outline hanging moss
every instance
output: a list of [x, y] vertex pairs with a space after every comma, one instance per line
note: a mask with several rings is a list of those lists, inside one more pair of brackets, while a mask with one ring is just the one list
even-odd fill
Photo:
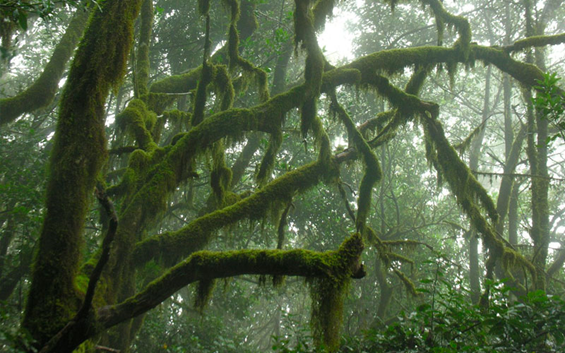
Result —
[[462, 162], [453, 148], [446, 139], [442, 128], [439, 122], [428, 119], [426, 124], [434, 124], [433, 129], [428, 128], [429, 137], [433, 140], [433, 146], [437, 154], [437, 162], [441, 168], [442, 175], [449, 183], [456, 195], [466, 195], [465, 197], [471, 200], [476, 198], [486, 210], [490, 217], [495, 223], [498, 219], [498, 214], [494, 203], [487, 192], [472, 174], [468, 167]]
[[471, 145], [475, 138], [476, 137], [484, 130], [485, 126], [486, 126], [484, 121], [472, 131], [465, 139], [465, 140], [458, 144], [453, 146], [453, 148], [457, 150], [462, 154], [466, 152]]
[[376, 72], [391, 74], [402, 72], [405, 67], [409, 67], [416, 64], [430, 64], [449, 61], [457, 61], [464, 62], [463, 58], [459, 52], [453, 49], [440, 47], [418, 47], [414, 48], [393, 49], [377, 52], [363, 57], [339, 69], [350, 69], [352, 68], [360, 70], [363, 74], [363, 78], [367, 74], [378, 73]]
[[224, 207], [226, 204], [225, 196], [230, 186], [232, 176], [232, 172], [230, 168], [228, 168], [225, 162], [224, 149], [224, 144], [220, 141], [214, 145], [213, 157], [214, 165], [210, 177], [212, 190], [215, 197], [218, 208]]
[[194, 302], [194, 307], [202, 313], [204, 309], [208, 306], [211, 300], [215, 286], [216, 282], [214, 279], [205, 279], [198, 281], [195, 291]]
[[336, 69], [331, 70], [324, 73], [322, 81], [321, 92], [330, 92], [334, 90], [336, 86], [343, 85], [355, 85], [361, 83], [362, 74], [358, 69], [352, 68], [345, 68], [341, 67]]
[[472, 35], [469, 22], [465, 17], [452, 15], [445, 9], [441, 1], [437, 0], [423, 0], [422, 2], [429, 5], [432, 9], [436, 17], [436, 21], [438, 29], [438, 39], [440, 44], [443, 32], [443, 24], [446, 23], [455, 27], [459, 33], [459, 37], [454, 46], [454, 47], [462, 52], [465, 62], [468, 57], [470, 50], [470, 46]]
[[295, 36], [295, 44], [297, 48], [301, 43], [307, 52], [304, 75], [305, 79], [306, 98], [301, 107], [301, 132], [305, 138], [317, 114], [317, 100], [320, 93], [325, 62], [323, 55], [319, 47], [317, 42], [309, 0], [295, 0], [294, 20]]
[[270, 179], [274, 168], [278, 151], [282, 143], [283, 139], [282, 131], [280, 129], [271, 134], [267, 150], [264, 155], [262, 160], [258, 171], [256, 177], [257, 182], [260, 187], [264, 186]]
[[[312, 128], [314, 135], [317, 147], [319, 151], [318, 157], [318, 161], [323, 164], [331, 168], [332, 158], [332, 154], [329, 137], [326, 131], [323, 126], [320, 118], [316, 117], [313, 121]], [[335, 181], [334, 176], [326, 179], [326, 182], [330, 182]]]
[[494, 203], [482, 186], [474, 177], [469, 169], [460, 159], [445, 137], [441, 124], [436, 120], [427, 116], [423, 121], [425, 129], [433, 141], [437, 156], [437, 163], [440, 169], [438, 170], [449, 184], [459, 204], [481, 236], [487, 249], [489, 249], [489, 260], [487, 264], [491, 263], [489, 271], [494, 271], [494, 265], [498, 259], [505, 259], [502, 264], [518, 264], [528, 269], [534, 278], [536, 277], [535, 268], [528, 260], [516, 252], [506, 247], [492, 225], [485, 220], [476, 204], [475, 199], [479, 201], [481, 205], [488, 213], [494, 224], [496, 224], [498, 217]]
[[296, 193], [300, 193], [317, 184], [323, 179], [330, 178], [338, 173], [337, 166], [329, 168], [321, 163], [315, 162], [289, 172], [271, 182], [255, 193], [226, 208], [218, 210], [195, 220], [177, 231], [158, 235], [147, 239], [136, 246], [135, 255], [135, 262], [141, 264], [163, 253], [172, 258], [188, 254], [204, 247], [210, 241], [216, 230], [245, 219], [254, 220], [263, 220], [275, 210], [279, 210], [286, 206]]
[[235, 90], [227, 69], [225, 65], [216, 65], [216, 72], [213, 83], [216, 91], [221, 101], [221, 111], [223, 111], [231, 108], [233, 104], [235, 96]]
[[[241, 274], [316, 277], [332, 278], [337, 283], [344, 283], [348, 281], [348, 277], [361, 278], [365, 275], [364, 269], [359, 259], [363, 249], [363, 244], [360, 236], [356, 234], [345, 240], [338, 250], [321, 253], [300, 249], [287, 251], [275, 250], [243, 250], [218, 252], [202, 251], [195, 253], [184, 261], [174, 266], [166, 273], [148, 285], [142, 291], [118, 305], [103, 308], [97, 312], [101, 328], [110, 327], [122, 321], [145, 312], [157, 305], [181, 288], [196, 281], [203, 281], [236, 276]], [[329, 325], [332, 334], [336, 332], [335, 328], [340, 326]], [[327, 337], [329, 341], [335, 342], [335, 338]], [[341, 315], [331, 315], [332, 319]], [[322, 299], [331, 297], [325, 294]], [[324, 322], [322, 326], [326, 326], [330, 323]], [[323, 334], [329, 337], [329, 332]], [[333, 302], [338, 305], [338, 301]]]
[[194, 101], [193, 114], [191, 120], [191, 125], [195, 126], [201, 123], [204, 119], [204, 111], [206, 103], [207, 97], [207, 86], [212, 82], [214, 74], [214, 67], [208, 63], [204, 63], [202, 71], [202, 75], [199, 82], [197, 86], [196, 95]]

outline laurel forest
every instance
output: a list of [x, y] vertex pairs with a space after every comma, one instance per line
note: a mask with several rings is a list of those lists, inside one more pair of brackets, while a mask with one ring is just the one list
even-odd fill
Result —
[[564, 95], [560, 79], [565, 71], [565, 7], [560, 0], [474, 0], [468, 3], [434, 0], [409, 1], [259, 0], [116, 0], [50, 1], [7, 0], [0, 3], [0, 182], [0, 351], [18, 352], [563, 352], [565, 348], [565, 212]]

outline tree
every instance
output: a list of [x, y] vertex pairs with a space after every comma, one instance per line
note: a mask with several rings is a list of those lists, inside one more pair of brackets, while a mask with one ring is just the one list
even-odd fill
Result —
[[[391, 49], [384, 45], [352, 62], [336, 67], [328, 62], [315, 37], [333, 11], [334, 1], [326, 0], [269, 4], [232, 0], [224, 1], [225, 12], [199, 0], [197, 12], [183, 3], [164, 1], [155, 9], [151, 0], [108, 0], [93, 9], [71, 64], [60, 99], [56, 129], [52, 142], [43, 226], [39, 235], [22, 326], [33, 337], [33, 346], [43, 352], [71, 352], [80, 345], [91, 348], [93, 338], [105, 334], [99, 342], [127, 352], [141, 325], [143, 315], [189, 284], [198, 282], [196, 304], [203, 309], [218, 279], [247, 274], [269, 276], [279, 285], [284, 276], [302, 276], [310, 281], [313, 332], [316, 345], [338, 350], [344, 301], [350, 280], [366, 276], [360, 257], [365, 247], [373, 247], [378, 264], [376, 279], [383, 291], [378, 316], [384, 318], [393, 292], [386, 277], [390, 273], [414, 295], [418, 294], [404, 267], [415, 262], [400, 252], [427, 243], [405, 238], [402, 234], [445, 223], [443, 218], [402, 215], [402, 221], [412, 216], [414, 227], [403, 228], [398, 201], [394, 173], [396, 167], [407, 171], [412, 163], [395, 162], [390, 150], [404, 126], [418, 126], [425, 158], [450, 189], [457, 204], [487, 249], [486, 279], [492, 282], [497, 262], [506, 274], [520, 265], [541, 289], [547, 256], [530, 258], [515, 250], [496, 229], [502, 212], [450, 142], [438, 103], [419, 96], [434, 68], [444, 67], [453, 81], [457, 81], [457, 67], [484, 63], [508, 75], [528, 89], [538, 89], [543, 70], [511, 55], [516, 52], [565, 42], [565, 34], [529, 36], [504, 46], [474, 44], [469, 19], [449, 13], [439, 0], [421, 1], [437, 22], [437, 45]], [[82, 25], [85, 11], [78, 9], [50, 61], [33, 85], [18, 95], [0, 100], [0, 123], [6, 128], [20, 116], [52, 102]], [[296, 217], [304, 233], [309, 226], [333, 233], [336, 223], [349, 222], [340, 239], [316, 239], [330, 243], [333, 250], [285, 249], [289, 213], [299, 196], [322, 183], [346, 204], [338, 208], [335, 201], [308, 207], [335, 210], [330, 221]], [[249, 249], [241, 245], [235, 250], [211, 251], [221, 231], [228, 233], [243, 222], [262, 222], [274, 219], [277, 249]], [[368, 119], [347, 106], [349, 86], [387, 99], [387, 111], [381, 103], [379, 114]], [[100, 205], [101, 231], [85, 233], [85, 222], [89, 218], [94, 194]], [[179, 24], [171, 20], [180, 10], [192, 21], [180, 43], [173, 43], [167, 33], [179, 31]], [[379, 183], [380, 228], [372, 223], [373, 190]], [[348, 178], [359, 185], [354, 213], [345, 188]], [[359, 159], [362, 173], [350, 178], [341, 166]], [[384, 209], [397, 208], [396, 223], [388, 223]], [[92, 242], [101, 244], [84, 255], [84, 234]], [[486, 97], [481, 121], [488, 120], [489, 102]], [[335, 142], [345, 137], [349, 147], [337, 150]], [[488, 302], [490, 282], [486, 282], [482, 303]], [[445, 27], [456, 29], [452, 37], [443, 32]], [[301, 77], [286, 88], [287, 78]], [[474, 146], [472, 159], [477, 160], [479, 151]], [[293, 35], [296, 55], [291, 58]], [[246, 171], [254, 162], [256, 173]], [[528, 154], [531, 162], [540, 151]], [[268, 20], [259, 25], [257, 15]], [[37, 106], [24, 105], [33, 98]], [[258, 46], [263, 38], [267, 49]], [[109, 93], [117, 100], [108, 102]]]

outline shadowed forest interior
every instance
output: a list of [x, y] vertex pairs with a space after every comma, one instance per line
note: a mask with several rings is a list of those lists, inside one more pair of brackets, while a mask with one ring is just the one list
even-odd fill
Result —
[[565, 352], [565, 100], [565, 6], [562, 0], [385, 1], [369, 0], [41, 0], [2, 0], [0, 7], [0, 352]]

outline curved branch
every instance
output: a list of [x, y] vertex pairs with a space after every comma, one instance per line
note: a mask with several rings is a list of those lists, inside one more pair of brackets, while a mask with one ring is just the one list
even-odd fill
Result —
[[77, 9], [71, 20], [65, 33], [55, 48], [50, 60], [45, 67], [42, 73], [35, 82], [24, 91], [13, 97], [0, 99], [0, 126], [11, 122], [23, 114], [31, 112], [46, 106], [52, 101], [59, 88], [59, 83], [64, 72], [67, 63], [71, 57], [86, 25], [88, 17], [90, 12], [82, 9]]
[[195, 253], [187, 259], [174, 267], [164, 275], [152, 282], [141, 292], [118, 305], [98, 309], [98, 320], [102, 327], [107, 328], [143, 313], [154, 307], [183, 287], [196, 281], [230, 277], [246, 274], [264, 275], [314, 277], [323, 278], [341, 278], [345, 275], [355, 278], [362, 278], [365, 274], [363, 265], [359, 263], [359, 257], [363, 249], [362, 239], [358, 233], [344, 241], [338, 251], [330, 251], [321, 253], [302, 249], [285, 251], [281, 250], [245, 250], [218, 252], [202, 251]]

